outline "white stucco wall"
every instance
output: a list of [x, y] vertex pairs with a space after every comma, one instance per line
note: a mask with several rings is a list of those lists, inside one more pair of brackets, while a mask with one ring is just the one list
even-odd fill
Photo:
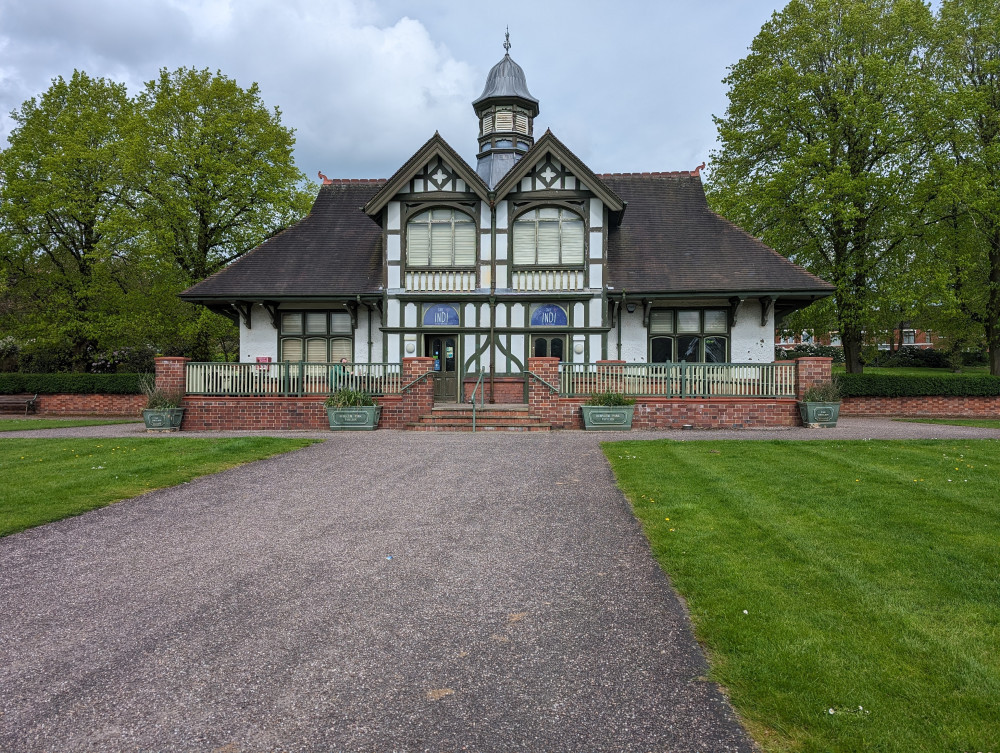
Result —
[[731, 332], [730, 357], [733, 363], [771, 363], [774, 359], [774, 331], [773, 306], [770, 312], [765, 326], [761, 327], [761, 307], [758, 301], [745, 300], [740, 306], [737, 312], [737, 321]]
[[[628, 362], [643, 363], [647, 362], [647, 334], [642, 322], [642, 306], [638, 306], [635, 312], [629, 314], [624, 308], [620, 309], [621, 321], [621, 332], [622, 346], [620, 358]], [[609, 345], [608, 357], [612, 359], [618, 358], [617, 349]]]
[[254, 305], [251, 311], [251, 328], [247, 329], [241, 319], [239, 327], [240, 333], [240, 362], [255, 362], [257, 357], [270, 357], [273, 361], [277, 361], [278, 355], [278, 339], [277, 332], [272, 325], [270, 316], [262, 306]]

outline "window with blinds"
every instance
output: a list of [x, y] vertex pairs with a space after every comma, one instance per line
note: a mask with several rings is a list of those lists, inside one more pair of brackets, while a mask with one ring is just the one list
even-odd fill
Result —
[[584, 224], [580, 216], [569, 210], [558, 208], [541, 208], [524, 213], [515, 220], [513, 230], [513, 261], [515, 266], [581, 266], [584, 261]]
[[728, 361], [729, 327], [728, 312], [724, 309], [695, 309], [691, 310], [654, 310], [649, 313], [649, 359], [651, 363], [666, 362], [689, 362], [722, 363]]
[[343, 357], [353, 362], [353, 333], [349, 312], [342, 311], [331, 311], [282, 312], [280, 320], [280, 351], [279, 360], [294, 362], [304, 361], [308, 363], [330, 363], [339, 362]]
[[476, 226], [471, 217], [452, 209], [434, 209], [418, 214], [407, 223], [406, 256], [408, 267], [474, 267], [476, 259]]

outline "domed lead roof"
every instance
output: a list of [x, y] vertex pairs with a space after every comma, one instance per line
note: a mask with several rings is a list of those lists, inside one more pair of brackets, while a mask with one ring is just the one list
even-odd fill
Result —
[[531, 105], [537, 114], [538, 100], [533, 97], [528, 90], [523, 69], [514, 61], [510, 58], [509, 54], [505, 54], [504, 58], [494, 66], [489, 73], [483, 93], [472, 103], [475, 108], [488, 100], [497, 98], [506, 99], [516, 98], [522, 100]]

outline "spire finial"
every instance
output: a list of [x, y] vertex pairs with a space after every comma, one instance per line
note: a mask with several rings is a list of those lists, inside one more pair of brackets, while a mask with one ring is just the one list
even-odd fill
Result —
[[505, 37], [505, 41], [503, 45], [507, 55], [511, 47], [511, 44], [509, 40], [509, 25], [506, 29]]

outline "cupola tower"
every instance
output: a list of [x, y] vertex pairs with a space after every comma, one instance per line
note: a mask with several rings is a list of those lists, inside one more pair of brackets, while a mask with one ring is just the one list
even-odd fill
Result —
[[533, 144], [533, 121], [539, 111], [539, 102], [528, 91], [524, 71], [509, 55], [510, 44], [508, 31], [504, 41], [505, 55], [489, 72], [483, 93], [472, 103], [479, 120], [479, 149], [477, 165], [477, 172], [492, 189]]

